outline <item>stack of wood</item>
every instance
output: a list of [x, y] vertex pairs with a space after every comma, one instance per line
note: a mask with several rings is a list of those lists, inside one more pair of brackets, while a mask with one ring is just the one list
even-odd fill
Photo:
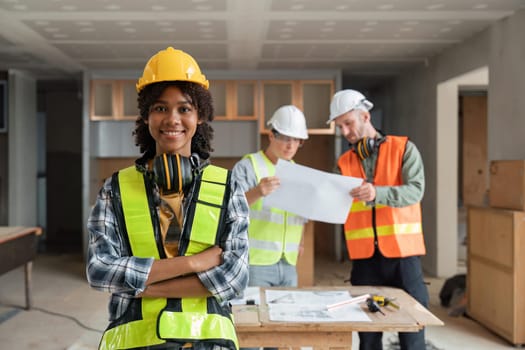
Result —
[[490, 170], [489, 207], [468, 207], [468, 234], [467, 313], [474, 319], [515, 345], [525, 344], [525, 275], [525, 160], [500, 160], [491, 162]]

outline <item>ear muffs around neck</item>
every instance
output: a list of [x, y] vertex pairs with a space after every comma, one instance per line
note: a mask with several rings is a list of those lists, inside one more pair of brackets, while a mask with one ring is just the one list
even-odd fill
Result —
[[177, 154], [167, 154], [165, 153], [157, 156], [153, 159], [153, 171], [156, 183], [164, 194], [177, 192], [181, 192], [193, 182], [193, 169], [191, 159]]
[[369, 157], [378, 151], [380, 144], [385, 141], [385, 137], [377, 138], [364, 137], [358, 141], [353, 147], [354, 150], [360, 159], [363, 160]]

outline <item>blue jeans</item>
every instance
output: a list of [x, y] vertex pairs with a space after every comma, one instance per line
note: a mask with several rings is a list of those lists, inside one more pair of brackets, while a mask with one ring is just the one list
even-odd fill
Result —
[[290, 264], [284, 259], [282, 259], [274, 265], [249, 265], [249, 286], [269, 287], [288, 286], [296, 287], [298, 282], [296, 266]]
[[[297, 287], [298, 280], [296, 266], [290, 264], [283, 259], [272, 265], [249, 265], [249, 286], [270, 287], [286, 286]], [[240, 350], [257, 350], [260, 348], [240, 348]], [[276, 350], [279, 348], [263, 348], [266, 350]]]

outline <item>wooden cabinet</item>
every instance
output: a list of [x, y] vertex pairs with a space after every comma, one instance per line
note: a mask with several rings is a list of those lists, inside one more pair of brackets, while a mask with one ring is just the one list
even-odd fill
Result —
[[225, 81], [217, 80], [215, 81], [210, 81], [210, 91], [213, 98], [215, 113], [215, 120], [256, 120], [258, 116], [258, 85], [256, 81]]
[[468, 246], [467, 303], [468, 315], [514, 344], [525, 344], [525, 339], [525, 280], [525, 228], [525, 212], [491, 208], [484, 208], [470, 207], [468, 213]]
[[491, 162], [490, 167], [490, 185], [489, 198], [490, 206], [493, 207], [515, 210], [525, 210], [525, 160], [496, 160]]
[[[260, 133], [268, 134], [267, 123], [277, 108], [289, 104], [293, 104], [303, 111], [305, 115], [309, 134], [334, 134], [335, 129], [333, 123], [325, 124], [328, 118], [330, 101], [334, 91], [334, 80], [210, 80], [210, 89], [213, 99], [216, 121], [255, 121], [259, 126]], [[137, 102], [137, 94], [135, 88], [136, 80], [113, 80], [93, 79], [91, 83], [91, 91], [90, 112], [91, 120], [135, 120], [138, 115]]]
[[91, 120], [135, 120], [139, 114], [137, 104], [137, 94], [135, 86], [136, 80], [100, 80], [91, 80], [90, 103], [90, 116]]
[[292, 104], [302, 110], [305, 115], [309, 134], [333, 134], [335, 129], [333, 123], [326, 124], [329, 114], [329, 107], [332, 96], [334, 92], [334, 82], [331, 80], [278, 80], [274, 81], [262, 81], [261, 103], [262, 107], [260, 122], [260, 129], [262, 133], [268, 133], [267, 123], [270, 119], [276, 109], [283, 105]]

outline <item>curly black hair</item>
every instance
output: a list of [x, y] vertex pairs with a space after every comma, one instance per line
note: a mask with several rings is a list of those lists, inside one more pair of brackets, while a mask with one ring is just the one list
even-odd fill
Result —
[[201, 85], [196, 83], [184, 81], [165, 81], [147, 85], [139, 92], [137, 102], [138, 100], [139, 115], [135, 123], [135, 129], [133, 132], [135, 139], [135, 143], [146, 158], [153, 158], [156, 153], [156, 145], [155, 141], [149, 132], [148, 126], [144, 121], [148, 119], [150, 108], [158, 99], [166, 88], [170, 86], [174, 86], [180, 89], [182, 93], [198, 111], [198, 117], [201, 123], [197, 125], [196, 132], [192, 139], [191, 146], [191, 153], [197, 153], [201, 159], [208, 159], [213, 150], [211, 143], [213, 136], [213, 129], [209, 123], [213, 120], [214, 116], [213, 102], [210, 92]]

